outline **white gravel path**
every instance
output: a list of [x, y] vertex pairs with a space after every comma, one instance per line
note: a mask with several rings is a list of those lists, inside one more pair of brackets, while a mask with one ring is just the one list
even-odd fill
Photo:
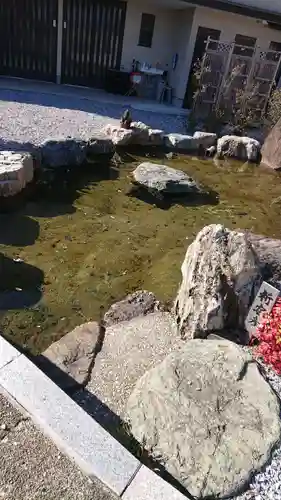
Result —
[[[88, 138], [93, 135], [108, 123], [119, 123], [122, 112], [128, 107], [121, 104], [98, 102], [78, 96], [51, 94], [42, 93], [34, 91], [24, 91], [0, 89], [0, 149], [18, 149], [22, 145], [30, 144], [37, 146], [47, 139], [65, 138], [70, 137]], [[156, 113], [138, 110], [132, 110], [133, 120], [141, 121], [155, 128], [163, 129], [167, 132], [184, 132], [184, 118], [179, 116]]]

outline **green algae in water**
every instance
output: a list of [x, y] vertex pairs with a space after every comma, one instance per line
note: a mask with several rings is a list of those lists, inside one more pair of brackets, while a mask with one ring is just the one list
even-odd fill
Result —
[[129, 196], [131, 185], [130, 172], [144, 159], [127, 155], [126, 162], [118, 168], [113, 166], [98, 167], [93, 165], [83, 168], [45, 173], [38, 185], [36, 191], [20, 209], [0, 216], [1, 224], [0, 249], [2, 256], [0, 271], [3, 278], [0, 284], [1, 296], [8, 302], [9, 312], [2, 311], [1, 324], [2, 331], [12, 342], [24, 346], [33, 353], [40, 352], [57, 339], [81, 323], [99, 319], [101, 307], [107, 308], [111, 303], [140, 288], [152, 291], [163, 301], [170, 301], [174, 298], [181, 278], [180, 269], [187, 247], [202, 227], [212, 223], [221, 223], [232, 229], [244, 229], [280, 239], [281, 174], [252, 165], [229, 162], [216, 163], [183, 156], [174, 161], [151, 159], [184, 170], [219, 196], [219, 203], [187, 204], [179, 202], [167, 207], [156, 206], [134, 196]]

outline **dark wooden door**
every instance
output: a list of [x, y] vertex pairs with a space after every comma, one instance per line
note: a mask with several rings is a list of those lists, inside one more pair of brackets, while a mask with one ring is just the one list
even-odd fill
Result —
[[0, 74], [18, 77], [31, 78], [48, 81], [55, 81], [56, 75], [57, 33], [57, 0], [0, 0]]
[[102, 88], [104, 85], [108, 69], [120, 69], [126, 13], [126, 2], [115, 0], [64, 0], [63, 36], [62, 59], [62, 83], [68, 83]]
[[196, 82], [194, 79], [194, 66], [197, 61], [201, 61], [204, 55], [207, 41], [209, 37], [213, 40], [219, 40], [221, 32], [218, 30], [213, 29], [199, 26], [197, 33], [190, 72], [183, 106], [184, 108], [188, 108], [192, 107], [193, 96], [196, 89]]

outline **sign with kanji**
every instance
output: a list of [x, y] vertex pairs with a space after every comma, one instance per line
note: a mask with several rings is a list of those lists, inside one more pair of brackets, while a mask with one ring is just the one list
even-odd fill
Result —
[[251, 335], [255, 333], [256, 328], [259, 324], [261, 320], [264, 313], [270, 313], [277, 299], [280, 294], [280, 290], [277, 289], [271, 285], [266, 282], [263, 282], [249, 312], [245, 322], [245, 326], [247, 330]]

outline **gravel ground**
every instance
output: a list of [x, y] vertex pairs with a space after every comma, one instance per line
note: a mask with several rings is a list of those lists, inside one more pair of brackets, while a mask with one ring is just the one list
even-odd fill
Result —
[[[232, 500], [281, 500], [281, 445], [274, 451], [271, 463], [262, 471], [254, 477], [249, 490], [244, 494]], [[268, 367], [262, 364], [261, 365], [264, 370], [265, 370], [266, 378], [281, 400], [281, 377]]]
[[107, 490], [99, 481], [90, 479], [82, 474], [78, 467], [62, 454], [51, 441], [46, 438], [33, 424], [30, 419], [24, 416], [11, 405], [4, 396], [0, 395], [0, 498], [4, 500], [117, 500], [116, 496]]
[[[79, 96], [75, 97], [67, 95], [46, 94], [33, 91], [21, 91], [0, 89], [0, 148], [18, 148], [20, 144], [33, 144], [37, 146], [48, 138], [60, 138], [73, 137], [88, 138], [109, 123], [118, 123], [123, 112], [127, 106], [90, 100]], [[184, 132], [184, 118], [179, 116], [154, 113], [146, 111], [132, 110], [133, 120], [144, 122], [154, 128], [159, 128], [169, 132]]]

